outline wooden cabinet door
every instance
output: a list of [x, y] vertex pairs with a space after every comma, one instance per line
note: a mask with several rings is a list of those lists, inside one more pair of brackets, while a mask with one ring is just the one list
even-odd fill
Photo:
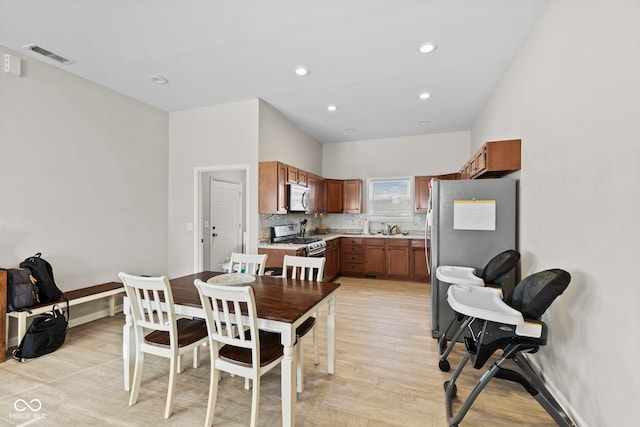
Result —
[[316, 185], [316, 199], [317, 207], [316, 212], [321, 213], [327, 212], [327, 193], [326, 180], [320, 177], [316, 177], [318, 178]]
[[384, 276], [386, 272], [385, 265], [385, 254], [386, 250], [385, 245], [385, 239], [365, 239], [364, 250], [364, 274]]
[[287, 213], [287, 195], [286, 190], [287, 170], [287, 166], [278, 162], [261, 162], [259, 165], [259, 213], [277, 213], [275, 214]]
[[344, 180], [344, 196], [343, 213], [362, 213], [362, 180], [358, 179], [354, 179], [350, 180]]
[[326, 255], [324, 279], [326, 281], [330, 281], [335, 278], [340, 270], [340, 247], [337, 240], [332, 240], [327, 242], [327, 246]]
[[397, 240], [387, 239], [386, 244], [386, 275], [390, 276], [406, 278], [410, 277], [409, 260], [409, 240]]
[[416, 176], [414, 184], [415, 187], [414, 192], [414, 207], [416, 213], [427, 213], [428, 209], [428, 205], [431, 179], [435, 177], [431, 176]]
[[287, 187], [286, 186], [287, 169], [286, 165], [278, 162], [277, 181], [278, 181], [277, 188], [277, 213], [287, 213], [288, 201]]
[[308, 177], [308, 185], [309, 193], [308, 206], [307, 213], [314, 213], [318, 212], [318, 179], [315, 175], [309, 174]]
[[309, 174], [305, 171], [299, 169], [298, 171], [297, 182], [299, 185], [308, 186], [308, 178]]
[[428, 281], [428, 272], [426, 264], [426, 255], [425, 240], [419, 239], [415, 239], [411, 241], [410, 266], [410, 274], [412, 279], [419, 281]]
[[294, 167], [290, 166], [287, 166], [287, 182], [297, 184], [298, 182], [298, 169]]
[[326, 207], [328, 213], [343, 213], [343, 184], [342, 180], [326, 179], [326, 195], [327, 203]]

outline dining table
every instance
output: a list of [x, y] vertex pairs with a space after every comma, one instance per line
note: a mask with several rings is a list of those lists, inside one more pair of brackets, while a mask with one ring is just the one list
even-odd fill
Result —
[[[284, 356], [281, 365], [282, 426], [295, 426], [296, 382], [296, 328], [325, 305], [327, 305], [327, 352], [328, 374], [334, 374], [335, 366], [335, 304], [337, 291], [341, 284], [330, 282], [320, 282], [294, 279], [275, 276], [256, 276], [254, 281], [247, 284], [253, 287], [259, 328], [280, 333]], [[168, 280], [173, 296], [176, 315], [206, 318], [194, 280], [198, 279], [205, 282], [215, 276], [223, 274], [222, 272], [205, 271]], [[130, 390], [135, 362], [135, 333], [128, 298], [123, 299], [123, 309], [125, 316], [123, 332], [124, 388]]]

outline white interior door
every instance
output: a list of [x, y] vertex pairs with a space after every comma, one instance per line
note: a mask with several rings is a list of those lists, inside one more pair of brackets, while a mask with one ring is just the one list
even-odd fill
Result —
[[227, 182], [211, 178], [210, 191], [210, 219], [209, 223], [210, 255], [210, 268], [214, 271], [222, 271], [222, 265], [227, 257], [233, 252], [242, 252], [242, 211], [241, 207], [242, 199], [242, 187], [240, 183]]

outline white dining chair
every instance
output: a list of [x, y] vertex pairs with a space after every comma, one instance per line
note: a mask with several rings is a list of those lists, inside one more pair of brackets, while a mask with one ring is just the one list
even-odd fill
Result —
[[[285, 255], [283, 262], [283, 277], [290, 277], [294, 279], [316, 281], [321, 282], [323, 278], [325, 261], [325, 257], [302, 257]], [[301, 393], [304, 389], [303, 367], [304, 363], [304, 353], [303, 338], [311, 332], [313, 333], [314, 364], [319, 364], [317, 345], [316, 316], [316, 312], [314, 315], [303, 322], [296, 330], [296, 337], [298, 341], [296, 345], [297, 357], [297, 392]]]
[[268, 254], [253, 254], [235, 253], [235, 252], [231, 254], [229, 265], [229, 273], [240, 272], [260, 276], [264, 275]]
[[194, 368], [198, 366], [198, 347], [208, 342], [206, 322], [202, 320], [183, 318], [177, 319], [174, 307], [174, 301], [167, 276], [155, 277], [136, 276], [120, 272], [119, 274], [130, 302], [135, 334], [136, 350], [133, 382], [129, 402], [129, 406], [135, 405], [140, 390], [144, 357], [145, 353], [168, 358], [170, 362], [169, 383], [165, 408], [164, 418], [168, 418], [171, 414], [176, 380], [176, 374], [180, 372], [180, 365], [179, 356], [189, 351], [194, 350]]
[[[279, 364], [284, 356], [279, 333], [264, 331], [258, 328], [256, 309], [252, 286], [233, 286], [213, 284], [195, 280], [194, 284], [198, 290], [202, 305], [205, 310], [205, 317], [209, 333], [211, 360], [210, 386], [206, 412], [205, 427], [211, 426], [215, 410], [219, 377], [219, 370], [253, 380], [251, 418], [250, 426], [257, 427], [261, 376]], [[233, 330], [245, 331], [236, 335]]]

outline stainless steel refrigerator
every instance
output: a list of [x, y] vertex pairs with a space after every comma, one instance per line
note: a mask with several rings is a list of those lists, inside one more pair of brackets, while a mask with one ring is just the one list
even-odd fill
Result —
[[[431, 277], [431, 322], [432, 336], [439, 339], [455, 315], [446, 300], [449, 284], [439, 282], [434, 274], [439, 265], [467, 266], [476, 268], [478, 272], [497, 254], [508, 249], [517, 249], [516, 231], [517, 215], [516, 208], [517, 180], [504, 179], [447, 180], [433, 179], [430, 194], [430, 210], [427, 216], [426, 238], [430, 240], [431, 253], [428, 259]], [[504, 285], [513, 285], [516, 280], [514, 273]]]

